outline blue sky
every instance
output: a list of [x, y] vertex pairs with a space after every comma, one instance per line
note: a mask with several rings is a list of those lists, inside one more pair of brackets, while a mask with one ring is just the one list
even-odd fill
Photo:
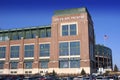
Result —
[[[6, 29], [19, 28], [35, 26], [42, 25], [47, 25], [51, 24], [51, 20], [55, 10], [60, 10], [72, 8], [87, 7], [92, 17], [94, 24], [95, 33], [96, 41], [97, 44], [103, 44], [106, 46], [107, 46], [112, 49], [113, 58], [113, 62], [115, 65], [116, 63], [120, 70], [120, 50], [119, 48], [120, 42], [119, 43], [120, 33], [120, 12], [120, 4], [119, 0], [0, 0], [0, 28], [2, 29]], [[105, 41], [104, 40], [104, 35], [108, 35], [109, 38]]]

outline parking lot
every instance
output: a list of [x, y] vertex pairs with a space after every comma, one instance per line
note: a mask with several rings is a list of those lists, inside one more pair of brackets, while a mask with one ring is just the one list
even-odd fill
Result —
[[96, 76], [69, 76], [65, 77], [51, 76], [39, 76], [41, 75], [37, 76], [39, 75], [35, 76], [30, 76], [16, 75], [1, 75], [0, 78], [0, 80], [120, 80], [120, 76], [114, 75], [104, 76], [100, 75]]

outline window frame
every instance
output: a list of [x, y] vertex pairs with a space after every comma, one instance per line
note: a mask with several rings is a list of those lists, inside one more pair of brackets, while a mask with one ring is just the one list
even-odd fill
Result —
[[[0, 61], [0, 69], [4, 69], [4, 67], [5, 61]], [[1, 65], [2, 65], [2, 66], [1, 67]]]
[[[33, 44], [25, 44], [24, 47], [24, 58], [34, 57], [34, 47], [36, 46]], [[25, 50], [25, 46], [33, 46], [33, 51], [31, 49], [31, 47], [29, 50]], [[33, 52], [31, 55], [31, 57], [30, 55], [28, 56], [27, 54], [26, 56], [26, 51], [28, 55], [28, 53], [28, 52]]]
[[[10, 69], [18, 69], [18, 66], [19, 62], [17, 61], [11, 61], [10, 64]], [[15, 66], [12, 65], [15, 64]]]
[[[10, 48], [10, 58], [19, 58], [20, 54], [20, 45], [11, 45]], [[13, 53], [14, 52], [14, 56], [16, 54], [17, 50], [14, 51], [13, 50], [11, 55], [11, 51], [11, 47], [19, 47], [18, 54], [18, 56], [11, 57]]]
[[[70, 50], [71, 51], [70, 47], [71, 49], [70, 44], [73, 42], [79, 42], [79, 49], [81, 48], [80, 40], [75, 40], [71, 41], [60, 41], [59, 44], [59, 56], [78, 56], [80, 55], [81, 51], [80, 49], [79, 52], [79, 54], [73, 55], [71, 55], [71, 54]], [[68, 55], [60, 55], [60, 43], [68, 43]]]
[[[60, 30], [60, 36], [74, 36], [78, 35], [78, 23], [76, 22], [72, 22], [70, 23], [61, 23], [60, 27], [61, 25]], [[76, 34], [75, 35], [71, 35], [70, 32], [71, 32], [70, 27], [70, 25], [74, 25], [72, 24], [76, 24]], [[63, 30], [62, 29], [63, 25], [68, 25], [68, 35], [63, 35], [63, 31], [62, 33]]]
[[[80, 68], [80, 58], [59, 58], [59, 68], [76, 68]], [[78, 63], [76, 66], [71, 64], [73, 62], [71, 61], [76, 61], [76, 63]], [[67, 63], [68, 64], [64, 67], [63, 67], [65, 63], [66, 64]]]
[[[50, 57], [50, 50], [51, 46], [50, 42], [45, 42], [47, 43], [39, 43], [39, 57]], [[45, 44], [49, 44], [49, 48], [48, 51], [49, 49], [49, 54], [46, 56], [42, 56], [40, 55], [41, 53], [40, 45], [47, 45]]]
[[[50, 59], [40, 59], [39, 64], [39, 68], [43, 69], [47, 69], [48, 68], [49, 60]], [[47, 66], [44, 66], [43, 68], [42, 63], [45, 63], [45, 61]]]
[[[33, 60], [25, 60], [24, 63], [24, 69], [32, 69], [33, 67]], [[31, 64], [29, 66], [25, 66], [28, 64]]]
[[[0, 54], [2, 54], [2, 58], [0, 55], [0, 59], [5, 58], [6, 58], [6, 47], [7, 46], [0, 46], [0, 48], [4, 48], [3, 47], [5, 48], [5, 51], [0, 51]], [[3, 54], [3, 52], [4, 52], [4, 53]]]

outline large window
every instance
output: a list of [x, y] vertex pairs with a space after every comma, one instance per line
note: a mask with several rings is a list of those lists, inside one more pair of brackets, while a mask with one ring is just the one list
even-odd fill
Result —
[[76, 24], [65, 24], [67, 25], [62, 25], [62, 36], [75, 35], [77, 34], [77, 29]]
[[18, 40], [18, 36], [17, 32], [12, 32], [12, 34], [11, 39], [14, 40]]
[[15, 62], [10, 62], [10, 68], [13, 69], [17, 69], [18, 66], [18, 62], [17, 62], [13, 61]]
[[76, 42], [61, 42], [59, 45], [59, 55], [61, 56], [74, 55], [80, 55], [80, 42], [78, 41], [74, 41]]
[[32, 38], [31, 31], [25, 31], [25, 35], [26, 39], [28, 39]]
[[19, 46], [11, 46], [10, 53], [10, 57], [13, 58], [19, 58], [19, 48], [20, 50]]
[[25, 46], [24, 51], [24, 57], [34, 57], [34, 45], [25, 45], [24, 48]]
[[51, 29], [49, 27], [46, 31], [46, 37], [51, 37]]
[[60, 59], [59, 63], [59, 67], [62, 68], [80, 68], [80, 59], [74, 58], [75, 59], [69, 58], [71, 59], [65, 58], [61, 58], [63, 59]]
[[4, 61], [0, 61], [0, 69], [3, 69], [4, 67]]
[[39, 63], [40, 67], [40, 68], [44, 69], [42, 68], [48, 68], [48, 62], [50, 61], [46, 60], [40, 60], [40, 65]]
[[51, 28], [46, 28], [48, 29], [44, 28], [46, 29], [40, 29], [40, 38], [51, 37]]
[[32, 65], [33, 61], [25, 61], [24, 64], [24, 68], [27, 69], [32, 69]]
[[0, 33], [0, 41], [5, 41], [9, 40], [9, 38], [8, 33]]
[[40, 38], [42, 38], [46, 37], [46, 29], [41, 29], [40, 32]]
[[0, 47], [0, 58], [5, 58], [6, 51], [6, 47]]
[[28, 39], [35, 38], [37, 34], [37, 30], [27, 30], [29, 31], [25, 31], [26, 35], [26, 37], [25, 35], [26, 39]]
[[20, 32], [19, 30], [18, 35], [18, 39], [22, 39], [20, 38], [23, 37], [23, 32], [22, 31]]
[[40, 44], [40, 55], [39, 53], [40, 57], [42, 57], [49, 56], [50, 54], [50, 44]]
[[37, 35], [37, 30], [32, 30], [32, 38], [35, 38]]

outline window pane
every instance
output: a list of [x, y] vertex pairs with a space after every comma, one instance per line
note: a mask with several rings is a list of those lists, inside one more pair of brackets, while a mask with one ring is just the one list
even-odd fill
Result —
[[70, 42], [70, 55], [80, 55], [80, 43], [78, 42]]
[[0, 33], [0, 41], [5, 41], [9, 40], [9, 34], [7, 33]]
[[0, 33], [0, 43], [2, 40], [2, 35], [4, 34]]
[[32, 69], [32, 61], [27, 61], [24, 63], [25, 67], [24, 65], [25, 69]]
[[70, 68], [80, 68], [80, 60], [70, 60]]
[[18, 39], [22, 39], [20, 38], [24, 36], [23, 35], [22, 31], [20, 32], [18, 32]]
[[10, 65], [11, 65], [11, 69], [17, 69], [18, 65], [18, 62], [11, 62]]
[[69, 50], [67, 49], [69, 49], [68, 44], [68, 42], [63, 42], [65, 43], [60, 43], [59, 48], [59, 54], [60, 56], [64, 56], [69, 54]]
[[19, 58], [19, 46], [11, 46], [10, 54], [11, 58]]
[[4, 62], [2, 61], [0, 61], [0, 69], [3, 69], [4, 67]]
[[44, 69], [42, 68], [48, 68], [48, 62], [50, 61], [47, 60], [43, 60], [45, 61], [40, 61], [40, 68]]
[[26, 39], [28, 39], [32, 38], [31, 33], [31, 31], [26, 31], [25, 35]]
[[37, 35], [37, 30], [32, 30], [32, 38], [35, 38]]
[[68, 34], [68, 25], [62, 25], [62, 36], [67, 36]]
[[12, 40], [18, 40], [18, 37], [17, 32], [12, 32], [12, 38], [11, 36]]
[[9, 39], [9, 33], [5, 33], [4, 36], [4, 41], [10, 40]]
[[42, 38], [46, 37], [46, 30], [45, 29], [41, 29], [40, 32], [40, 38]]
[[60, 60], [59, 63], [59, 67], [62, 68], [69, 68], [69, 61], [67, 60]]
[[0, 47], [0, 58], [5, 58], [6, 51], [6, 47]]
[[71, 24], [70, 27], [70, 35], [76, 35], [76, 24]]
[[24, 54], [25, 57], [34, 57], [34, 45], [25, 45], [25, 49]]
[[50, 52], [50, 44], [40, 44], [40, 55], [41, 57], [45, 56], [49, 56]]
[[51, 29], [47, 29], [46, 36], [47, 37], [51, 37]]

